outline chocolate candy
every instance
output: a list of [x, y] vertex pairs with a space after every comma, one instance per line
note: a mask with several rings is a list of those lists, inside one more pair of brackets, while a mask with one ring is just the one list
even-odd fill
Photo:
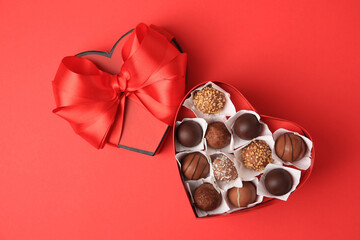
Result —
[[281, 168], [277, 168], [270, 171], [265, 175], [265, 187], [269, 193], [278, 196], [284, 195], [290, 191], [293, 185], [293, 179], [290, 173], [287, 171]]
[[241, 115], [236, 119], [236, 120], [233, 126], [233, 129], [237, 136], [241, 138], [246, 140], [250, 140], [259, 136], [261, 131], [261, 125], [257, 118], [254, 114], [246, 113]]
[[193, 196], [196, 206], [202, 210], [207, 211], [211, 211], [217, 208], [221, 204], [222, 198], [220, 193], [214, 188], [212, 184], [208, 183], [203, 183], [205, 184], [200, 185], [195, 191]]
[[213, 163], [213, 170], [215, 178], [219, 180], [219, 181], [228, 182], [234, 180], [238, 177], [238, 174], [234, 164], [231, 160], [224, 155], [221, 155], [215, 159]]
[[191, 180], [195, 180], [206, 177], [209, 173], [209, 164], [206, 157], [202, 154], [198, 152], [194, 152], [194, 153], [187, 154], [182, 161], [181, 168], [181, 169], [183, 173], [186, 178]]
[[291, 162], [299, 160], [303, 158], [305, 154], [307, 148], [305, 143], [303, 139], [299, 136], [292, 133], [285, 133], [280, 136], [277, 139], [275, 143], [275, 151], [278, 157], [284, 161]]
[[227, 196], [228, 194], [228, 198], [232, 205], [236, 207], [246, 207], [250, 204], [255, 202], [257, 198], [256, 189], [255, 185], [251, 182], [243, 182], [243, 187], [239, 188], [238, 187], [234, 187], [229, 190], [228, 191]]
[[198, 91], [196, 91], [193, 95], [193, 100], [192, 98], [193, 103], [197, 109], [203, 113], [208, 115], [211, 114], [219, 113], [224, 108], [226, 100], [225, 98], [225, 94], [221, 91], [217, 90], [210, 85], [209, 85]]
[[199, 123], [189, 120], [191, 121], [184, 121], [177, 127], [176, 134], [177, 139], [181, 145], [185, 146], [186, 147], [193, 147], [199, 145], [203, 137], [203, 131], [201, 126]]
[[207, 141], [207, 145], [215, 149], [220, 149], [225, 147], [230, 144], [231, 136], [230, 132], [228, 130], [223, 122], [213, 122], [208, 125], [205, 137]]
[[256, 171], [262, 171], [268, 164], [269, 163], [273, 162], [271, 151], [270, 147], [269, 147], [265, 141], [261, 140], [255, 140], [241, 150], [241, 154], [240, 155], [245, 167], [252, 169]]

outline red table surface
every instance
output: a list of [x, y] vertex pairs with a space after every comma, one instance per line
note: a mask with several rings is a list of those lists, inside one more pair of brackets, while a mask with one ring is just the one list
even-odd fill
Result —
[[[0, 3], [0, 102], [1, 109], [0, 140], [0, 240], [33, 240], [65, 239], [69, 240], [118, 239], [360, 239], [359, 145], [360, 29], [360, 2], [355, 0], [343, 1], [242, 1], [138, 1], [85, 1], [81, 0], [63, 1], [2, 1]], [[88, 50], [109, 50], [120, 36], [139, 22], [151, 23], [164, 27], [176, 36], [184, 51], [188, 52], [188, 67], [187, 90], [206, 79], [223, 81], [236, 86], [261, 113], [295, 121], [308, 130], [314, 139], [316, 150], [316, 163], [308, 182], [285, 202], [280, 202], [252, 212], [205, 219], [195, 218], [180, 180], [173, 152], [170, 135], [160, 153], [152, 157], [109, 146], [102, 150], [97, 150], [75, 134], [67, 123], [51, 112], [55, 105], [52, 92], [51, 82], [62, 57]]]

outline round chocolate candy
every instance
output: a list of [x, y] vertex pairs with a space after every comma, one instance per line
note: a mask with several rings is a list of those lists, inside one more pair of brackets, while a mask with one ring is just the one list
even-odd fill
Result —
[[234, 124], [233, 129], [237, 136], [241, 138], [246, 140], [250, 140], [259, 136], [261, 131], [261, 125], [257, 118], [254, 114], [246, 113], [241, 115], [236, 119], [236, 120]]
[[250, 204], [255, 202], [257, 198], [256, 189], [255, 185], [251, 182], [243, 182], [243, 187], [239, 188], [238, 187], [234, 187], [229, 190], [228, 191], [227, 196], [228, 194], [228, 198], [232, 205], [236, 207], [246, 207]]
[[195, 190], [194, 195], [193, 195], [196, 206], [202, 210], [207, 211], [211, 211], [217, 208], [221, 204], [222, 200], [221, 194], [216, 190], [212, 184], [208, 183], [205, 183], [201, 185]]
[[281, 168], [277, 168], [270, 171], [265, 175], [265, 187], [269, 193], [278, 196], [284, 195], [290, 191], [293, 185], [293, 179], [291, 174], [287, 171]]
[[207, 141], [207, 145], [215, 149], [220, 149], [225, 147], [230, 144], [231, 139], [231, 135], [230, 133], [223, 122], [213, 122], [208, 125], [205, 137]]
[[299, 160], [303, 158], [305, 154], [307, 148], [305, 143], [303, 139], [299, 136], [292, 133], [285, 133], [278, 137], [275, 143], [275, 151], [278, 157], [284, 161], [289, 162], [291, 162]]
[[219, 113], [224, 108], [226, 100], [225, 95], [224, 93], [214, 88], [210, 85], [209, 85], [200, 90], [196, 91], [193, 95], [193, 99], [192, 100], [194, 105], [197, 109], [203, 113], [208, 115], [211, 114]]
[[273, 162], [271, 150], [270, 148], [265, 141], [261, 140], [254, 140], [249, 144], [241, 150], [241, 154], [240, 155], [245, 167], [252, 169], [256, 171], [262, 171], [268, 164], [269, 163]]
[[181, 162], [182, 164], [181, 169], [184, 175], [187, 179], [194, 180], [198, 180], [198, 179], [206, 177], [209, 173], [209, 164], [206, 157], [201, 153], [197, 152], [193, 152], [195, 153], [190, 153], [185, 156], [182, 160]]
[[203, 137], [203, 131], [201, 125], [194, 121], [190, 120], [188, 121], [184, 121], [177, 127], [176, 134], [177, 139], [181, 145], [185, 146], [186, 147], [193, 147], [198, 145], [201, 141]]
[[221, 155], [214, 160], [213, 165], [213, 170], [215, 178], [220, 181], [227, 182], [234, 180], [238, 177], [238, 174], [234, 164], [231, 160], [224, 155]]

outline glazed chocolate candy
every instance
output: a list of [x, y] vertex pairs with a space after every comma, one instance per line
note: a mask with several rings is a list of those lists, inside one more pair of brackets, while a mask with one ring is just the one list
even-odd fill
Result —
[[182, 161], [181, 168], [181, 169], [183, 173], [186, 178], [191, 180], [195, 180], [206, 177], [209, 173], [209, 164], [206, 157], [201, 153], [199, 152], [195, 152], [193, 153], [187, 154]]
[[193, 196], [196, 206], [202, 210], [207, 211], [211, 211], [217, 208], [221, 204], [222, 200], [221, 194], [214, 188], [212, 184], [208, 183], [203, 183], [205, 184], [200, 185], [195, 191]]
[[275, 151], [278, 157], [284, 161], [291, 162], [299, 160], [303, 158], [305, 154], [307, 148], [305, 143], [303, 139], [299, 136], [292, 133], [285, 133], [283, 134], [277, 138], [275, 145]]
[[228, 198], [232, 205], [236, 207], [246, 207], [250, 204], [255, 202], [257, 198], [256, 189], [255, 185], [251, 182], [243, 182], [243, 187], [239, 188], [238, 187], [234, 187], [229, 190], [228, 191]]
[[243, 114], [237, 118], [234, 124], [233, 129], [237, 136], [241, 138], [246, 140], [250, 140], [259, 136], [261, 131], [261, 125], [257, 118], [254, 114], [246, 113], [244, 114]]
[[278, 196], [284, 195], [290, 191], [293, 185], [293, 179], [291, 174], [287, 171], [281, 168], [277, 168], [270, 171], [266, 174], [265, 179], [265, 187], [269, 193]]
[[194, 121], [190, 120], [188, 121], [184, 121], [177, 127], [176, 134], [177, 139], [181, 145], [188, 147], [193, 147], [199, 145], [203, 137], [203, 131], [201, 125]]
[[231, 135], [230, 133], [223, 122], [214, 122], [209, 124], [206, 132], [205, 137], [207, 141], [207, 145], [215, 149], [220, 149], [225, 147], [230, 144], [231, 139]]

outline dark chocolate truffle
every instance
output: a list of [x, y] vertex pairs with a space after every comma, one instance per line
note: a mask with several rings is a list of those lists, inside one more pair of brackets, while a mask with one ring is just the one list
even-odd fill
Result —
[[194, 195], [193, 195], [196, 206], [202, 210], [207, 211], [211, 211], [217, 208], [221, 204], [222, 198], [220, 193], [214, 188], [212, 184], [208, 183], [204, 183], [195, 190]]
[[224, 108], [226, 100], [225, 98], [225, 94], [221, 91], [217, 90], [210, 85], [208, 85], [202, 89], [198, 91], [197, 91], [193, 94], [193, 98], [192, 100], [196, 108], [203, 113], [208, 115], [211, 114], [219, 113]]
[[254, 114], [246, 113], [244, 114], [243, 114], [237, 118], [234, 124], [233, 129], [237, 136], [241, 138], [246, 140], [250, 140], [259, 136], [261, 131], [261, 125], [257, 118]]
[[193, 147], [198, 145], [201, 141], [203, 136], [203, 132], [202, 128], [200, 124], [194, 121], [183, 121], [177, 128], [176, 135], [177, 139], [181, 145], [185, 146], [186, 147]]
[[234, 164], [229, 158], [224, 155], [221, 155], [214, 160], [213, 165], [213, 170], [215, 178], [219, 180], [219, 181], [228, 182], [234, 180], [238, 177], [237, 171]]
[[252, 169], [256, 171], [262, 171], [268, 164], [269, 163], [273, 162], [271, 151], [270, 147], [269, 147], [265, 141], [261, 140], [254, 140], [248, 145], [242, 149], [241, 150], [241, 159], [246, 167]]
[[207, 145], [215, 149], [220, 149], [225, 147], [230, 144], [231, 139], [231, 135], [230, 133], [223, 122], [213, 122], [208, 125], [205, 137], [207, 141]]
[[206, 157], [202, 154], [198, 152], [194, 152], [194, 153], [187, 154], [183, 160], [182, 159], [181, 169], [183, 173], [186, 178], [191, 180], [195, 180], [206, 177], [208, 175], [209, 171], [209, 164]]
[[291, 189], [293, 185], [293, 179], [290, 173], [287, 171], [281, 168], [277, 168], [270, 171], [265, 175], [265, 186], [268, 192], [274, 195], [279, 196], [283, 195], [289, 192]]
[[303, 139], [299, 136], [292, 133], [285, 133], [283, 134], [277, 138], [275, 145], [275, 151], [278, 157], [284, 161], [291, 162], [299, 160], [303, 158], [305, 154], [307, 148], [305, 143]]
[[243, 187], [239, 188], [238, 187], [234, 187], [229, 190], [228, 191], [228, 198], [232, 205], [236, 207], [246, 207], [250, 204], [255, 202], [257, 198], [256, 189], [255, 185], [251, 182], [243, 182]]

